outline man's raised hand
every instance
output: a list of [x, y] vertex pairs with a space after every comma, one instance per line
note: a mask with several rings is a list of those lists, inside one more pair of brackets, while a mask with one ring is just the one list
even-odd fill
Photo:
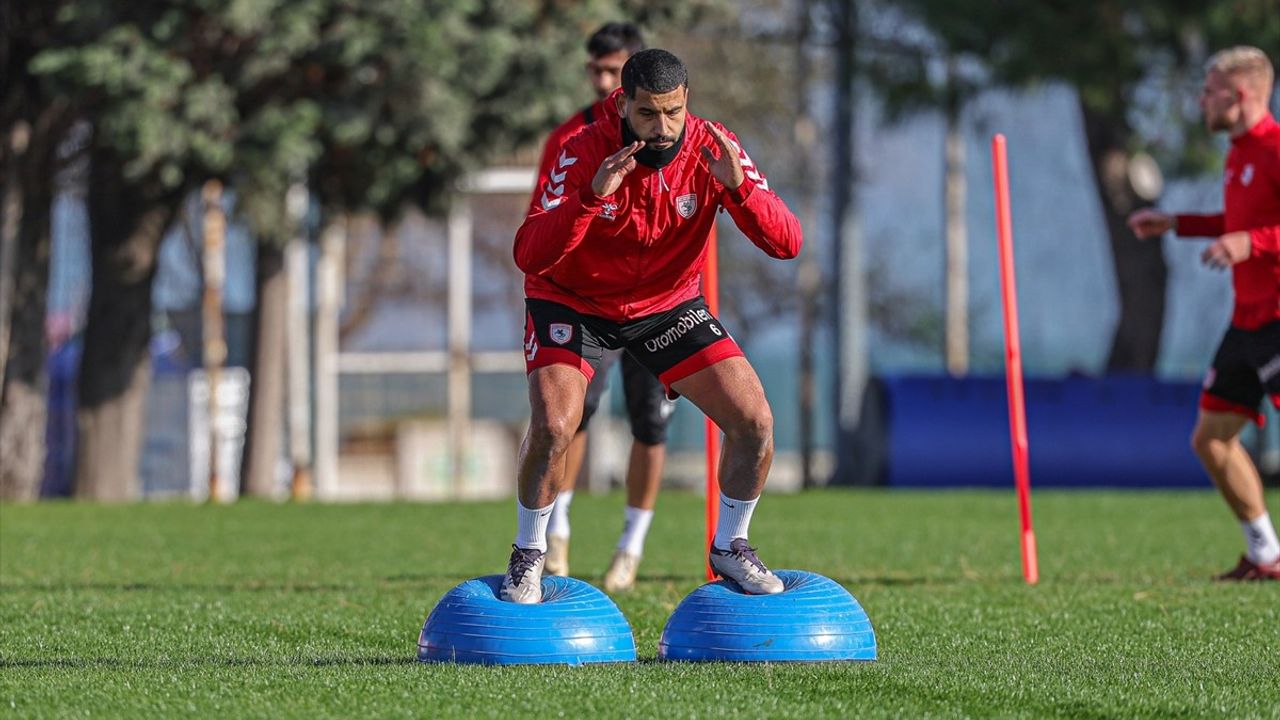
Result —
[[592, 189], [595, 195], [601, 197], [609, 196], [620, 187], [625, 176], [635, 169], [637, 162], [633, 155], [645, 146], [644, 141], [637, 140], [611, 155], [603, 161], [592, 182]]
[[712, 123], [707, 122], [706, 126], [710, 131], [715, 139], [718, 146], [718, 157], [709, 146], [703, 146], [700, 150], [702, 155], [707, 162], [711, 173], [726, 187], [730, 190], [736, 190], [744, 180], [744, 172], [741, 165], [738, 149], [732, 144], [727, 136]]

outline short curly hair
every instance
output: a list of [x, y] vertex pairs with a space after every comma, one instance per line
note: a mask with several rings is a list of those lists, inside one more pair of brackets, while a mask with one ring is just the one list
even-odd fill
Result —
[[621, 77], [622, 86], [626, 97], [634, 99], [637, 90], [641, 89], [654, 94], [661, 94], [673, 91], [682, 86], [688, 87], [688, 76], [687, 69], [683, 62], [673, 54], [665, 50], [655, 48], [641, 51], [632, 56], [623, 67]]

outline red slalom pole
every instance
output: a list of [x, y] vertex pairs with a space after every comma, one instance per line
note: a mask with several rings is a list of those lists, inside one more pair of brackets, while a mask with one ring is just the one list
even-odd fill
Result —
[[[709, 563], [709, 554], [718, 522], [719, 492], [718, 470], [720, 453], [720, 430], [710, 418], [705, 418], [706, 480], [706, 503], [705, 511], [706, 529], [704, 558], [706, 577], [708, 581], [714, 580], [715, 574]], [[718, 317], [718, 278], [717, 235], [714, 223], [708, 237], [708, 246], [703, 274], [703, 290], [709, 309], [713, 316]]]
[[1036, 544], [1031, 514], [1028, 445], [1018, 324], [1006, 146], [1006, 138], [1001, 134], [995, 134], [992, 140], [992, 154], [1000, 270], [1002, 293], [1006, 358], [1006, 373], [1015, 482], [1018, 496], [1021, 532], [1022, 568], [1025, 581], [1032, 586], [1038, 582], [1038, 568]]

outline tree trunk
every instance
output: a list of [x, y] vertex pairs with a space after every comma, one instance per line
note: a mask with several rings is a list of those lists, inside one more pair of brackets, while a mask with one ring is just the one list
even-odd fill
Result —
[[92, 288], [88, 309], [79, 382], [78, 437], [75, 485], [76, 497], [108, 501], [136, 500], [140, 493], [138, 470], [145, 423], [145, 406], [150, 377], [149, 347], [152, 286], [160, 240], [171, 222], [181, 194], [176, 191], [165, 192], [153, 183], [129, 183], [123, 176], [123, 162], [106, 149], [95, 147], [90, 160], [88, 203], [92, 253]]
[[37, 122], [32, 138], [29, 125], [18, 131], [25, 136], [19, 147], [10, 146], [4, 154], [4, 250], [0, 271], [4, 276], [0, 313], [4, 313], [2, 350], [0, 400], [0, 499], [27, 501], [37, 499], [44, 468], [47, 413], [46, 390], [47, 386], [45, 324], [50, 250], [50, 222], [53, 168], [52, 129]]
[[1082, 101], [1081, 108], [1090, 157], [1112, 251], [1119, 301], [1119, 316], [1107, 362], [1107, 371], [1149, 373], [1154, 370], [1158, 356], [1163, 323], [1168, 270], [1160, 241], [1139, 242], [1125, 223], [1127, 215], [1143, 203], [1130, 184], [1128, 173], [1128, 146], [1133, 132], [1125, 120], [1092, 111]]
[[241, 494], [245, 496], [274, 497], [280, 493], [276, 478], [277, 463], [281, 453], [285, 360], [285, 331], [287, 288], [282, 248], [264, 239], [257, 247], [256, 266], [256, 306], [254, 312], [254, 346], [252, 361], [248, 418], [241, 477]]
[[861, 467], [867, 454], [860, 445], [859, 428], [863, 421], [862, 411], [869, 373], [866, 344], [867, 304], [866, 276], [863, 264], [856, 192], [859, 179], [855, 145], [856, 125], [855, 81], [857, 66], [858, 11], [857, 4], [843, 2], [835, 10], [835, 101], [833, 105], [833, 155], [831, 174], [834, 254], [831, 296], [835, 321], [837, 395], [835, 404], [836, 442], [836, 468], [833, 480], [838, 484], [858, 482], [862, 475]]

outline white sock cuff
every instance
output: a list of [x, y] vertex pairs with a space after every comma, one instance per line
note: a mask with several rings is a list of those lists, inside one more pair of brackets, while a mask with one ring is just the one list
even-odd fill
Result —
[[536, 549], [545, 552], [547, 548], [546, 537], [547, 526], [555, 503], [542, 508], [526, 508], [517, 498], [517, 531], [514, 543], [517, 547], [528, 549]]
[[616, 548], [635, 556], [642, 556], [646, 537], [655, 511], [635, 507], [627, 506], [624, 511], [624, 527]]
[[1280, 544], [1269, 514], [1264, 512], [1261, 516], [1250, 521], [1242, 521], [1241, 525], [1246, 539], [1246, 554], [1253, 562], [1261, 564], [1270, 564], [1280, 560]]
[[730, 498], [721, 491], [719, 500], [720, 504], [719, 517], [714, 539], [714, 545], [719, 548], [727, 549], [734, 538], [748, 538], [748, 531], [752, 515], [760, 498], [745, 500]]
[[554, 503], [552, 512], [547, 529], [548, 535], [567, 537], [571, 536], [571, 526], [569, 512], [573, 496], [573, 490], [560, 492]]

